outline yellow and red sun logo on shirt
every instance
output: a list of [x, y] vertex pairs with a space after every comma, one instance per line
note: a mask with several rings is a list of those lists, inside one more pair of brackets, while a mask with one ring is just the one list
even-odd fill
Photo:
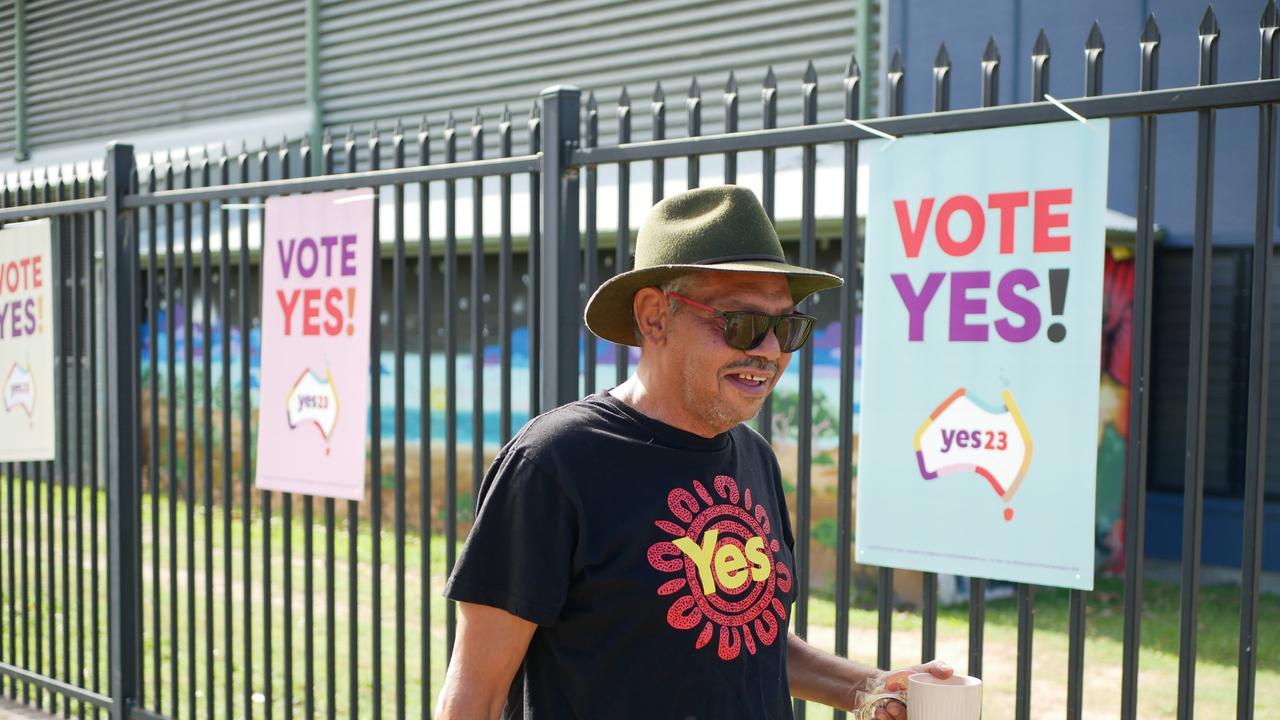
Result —
[[779, 540], [771, 537], [773, 529], [766, 508], [754, 500], [750, 489], [740, 492], [737, 481], [722, 474], [712, 481], [712, 491], [699, 481], [692, 481], [693, 492], [675, 487], [668, 495], [668, 507], [676, 522], [662, 518], [654, 523], [673, 539], [656, 542], [648, 549], [648, 561], [656, 571], [676, 575], [656, 589], [659, 596], [676, 596], [666, 615], [668, 624], [679, 631], [700, 628], [694, 647], [703, 649], [716, 637], [718, 656], [727, 662], [740, 656], [744, 648], [753, 656], [761, 645], [773, 645], [785, 624], [788, 609], [778, 595], [790, 592], [793, 582], [791, 570], [778, 556], [781, 549]]

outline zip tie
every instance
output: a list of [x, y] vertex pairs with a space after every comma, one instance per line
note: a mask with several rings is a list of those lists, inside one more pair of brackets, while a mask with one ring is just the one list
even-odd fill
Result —
[[374, 194], [366, 194], [364, 195], [360, 195], [341, 198], [334, 200], [332, 204], [343, 204], [375, 199], [378, 195]]
[[1085, 125], [1091, 127], [1086, 118], [1070, 108], [1062, 102], [1047, 93], [1044, 96], [1045, 99], [1071, 117]]
[[240, 209], [243, 210], [264, 208], [266, 204], [258, 203], [224, 203], [220, 206], [222, 210]]
[[891, 141], [896, 141], [899, 137], [870, 126], [856, 120], [845, 118], [845, 122], [852, 125], [857, 128], [876, 136]]

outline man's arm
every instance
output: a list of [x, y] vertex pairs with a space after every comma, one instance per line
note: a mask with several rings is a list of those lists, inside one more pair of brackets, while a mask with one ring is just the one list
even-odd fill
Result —
[[435, 712], [437, 720], [496, 718], [500, 716], [515, 673], [523, 660], [532, 636], [537, 625], [498, 608], [460, 601], [455, 647]]
[[[791, 694], [795, 697], [850, 711], [857, 709], [864, 694], [877, 690], [882, 684], [890, 690], [905, 689], [905, 678], [912, 673], [929, 672], [940, 678], [950, 677], [954, 671], [944, 663], [936, 661], [888, 672], [816, 649], [794, 634], [788, 633], [788, 677]], [[907, 710], [898, 702], [886, 702], [875, 714], [876, 720], [907, 720]]]

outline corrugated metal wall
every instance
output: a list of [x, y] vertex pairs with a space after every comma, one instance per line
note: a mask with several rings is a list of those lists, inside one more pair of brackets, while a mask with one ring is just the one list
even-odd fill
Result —
[[[31, 148], [132, 134], [155, 129], [263, 113], [305, 105], [305, 53], [304, 4], [293, 0], [29, 0], [27, 10], [28, 78], [28, 135]], [[12, 34], [11, 8], [7, 30]]]
[[[779, 80], [779, 125], [799, 123], [801, 78], [806, 62], [813, 59], [820, 76], [820, 118], [833, 119], [841, 115], [840, 79], [855, 42], [859, 0], [557, 0], [551, 3], [522, 0], [320, 0], [320, 101], [324, 124], [342, 135], [352, 124], [363, 137], [376, 121], [387, 129], [400, 118], [413, 127], [424, 114], [437, 126], [451, 109], [467, 125], [477, 107], [492, 122], [510, 104], [520, 139], [530, 105], [542, 88], [564, 82], [595, 91], [601, 106], [602, 142], [611, 142], [618, 93], [625, 84], [632, 97], [634, 138], [648, 138], [654, 82], [661, 81], [667, 94], [668, 136], [684, 135], [689, 80], [696, 75], [703, 88], [703, 133], [722, 130], [722, 91], [731, 70], [740, 84], [740, 128], [760, 127], [760, 85], [771, 62]], [[255, 116], [306, 107], [305, 0], [27, 0], [27, 128], [31, 150]], [[13, 2], [0, 6], [0, 153], [13, 157]], [[871, 59], [879, 57], [878, 2], [874, 2]], [[874, 99], [878, 83], [873, 74], [868, 79]]]
[[14, 62], [15, 57], [14, 38], [14, 4], [10, 2], [0, 4], [0, 156], [12, 156], [15, 148], [15, 136], [14, 107], [15, 103]]
[[436, 125], [452, 110], [460, 123], [469, 125], [476, 107], [493, 123], [508, 103], [521, 129], [532, 100], [547, 86], [564, 83], [595, 91], [600, 104], [602, 142], [612, 142], [618, 93], [626, 85], [632, 100], [634, 139], [649, 138], [651, 100], [657, 80], [666, 92], [668, 137], [684, 135], [689, 80], [696, 75], [703, 89], [703, 133], [718, 132], [722, 127], [722, 91], [730, 71], [735, 72], [740, 88], [741, 129], [760, 127], [760, 85], [771, 62], [779, 80], [779, 125], [796, 124], [800, 119], [800, 79], [808, 60], [813, 60], [820, 76], [820, 118], [833, 119], [842, 116], [841, 77], [854, 46], [858, 3], [854, 0], [650, 0], [587, 0], [400, 3], [395, 0], [321, 0], [321, 100], [325, 124], [342, 133], [350, 124], [363, 131], [376, 120], [386, 129], [399, 118], [415, 126], [423, 114]]

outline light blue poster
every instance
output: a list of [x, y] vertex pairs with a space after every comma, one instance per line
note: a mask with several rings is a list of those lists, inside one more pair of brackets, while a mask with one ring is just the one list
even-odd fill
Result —
[[858, 469], [856, 552], [859, 563], [1092, 590], [1105, 213], [1109, 133], [1107, 119], [903, 138], [868, 152], [870, 165], [864, 282], [863, 363]]

